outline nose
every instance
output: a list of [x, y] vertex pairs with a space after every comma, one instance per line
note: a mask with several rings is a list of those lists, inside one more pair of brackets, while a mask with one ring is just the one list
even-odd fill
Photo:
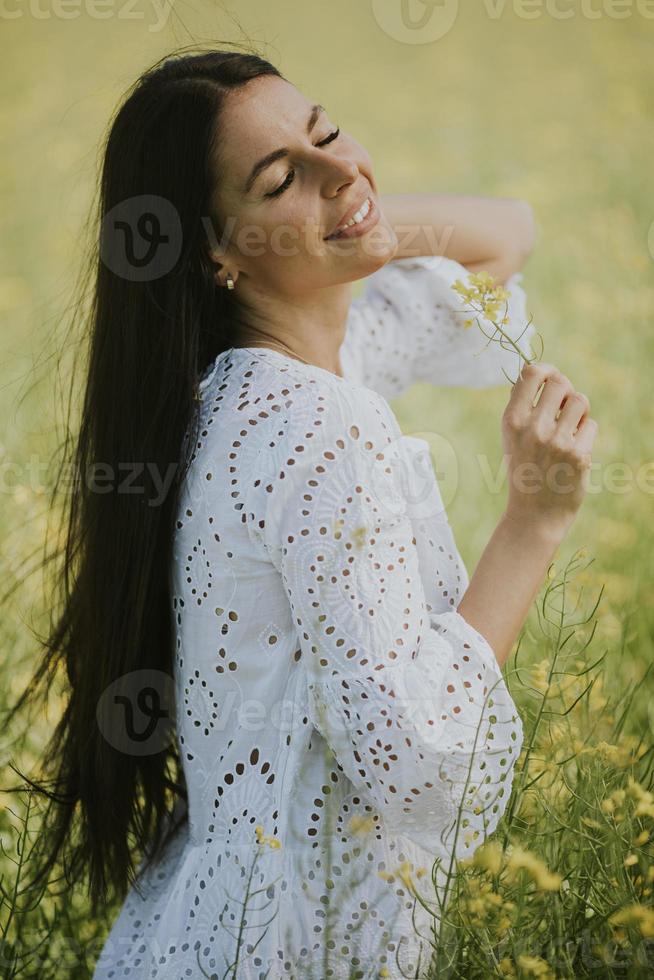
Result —
[[359, 175], [359, 168], [355, 161], [329, 154], [324, 154], [322, 160], [325, 170], [323, 185], [325, 196], [330, 197], [338, 195], [345, 186], [355, 183]]

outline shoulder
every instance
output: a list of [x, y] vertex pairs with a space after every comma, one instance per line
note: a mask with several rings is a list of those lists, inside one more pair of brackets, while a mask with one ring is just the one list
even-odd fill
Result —
[[301, 443], [308, 452], [312, 446], [322, 445], [336, 437], [346, 428], [358, 425], [363, 430], [392, 438], [399, 433], [399, 425], [387, 400], [379, 393], [351, 377], [341, 377], [327, 370], [300, 362], [269, 349], [253, 352], [236, 349], [235, 356], [224, 359], [225, 369], [215, 380], [223, 407], [234, 408], [240, 425], [248, 412], [257, 423], [259, 456], [264, 467], [288, 451], [288, 447]]
[[387, 400], [376, 391], [348, 379], [321, 376], [298, 388], [293, 394], [293, 404], [288, 413], [282, 447], [314, 456], [331, 449], [342, 450], [349, 443], [369, 442], [369, 449], [390, 443], [401, 434], [399, 424]]
[[206, 413], [213, 414], [220, 411], [228, 425], [231, 416], [236, 426], [242, 427], [246, 417], [252, 426], [256, 425], [260, 436], [259, 447], [264, 454], [275, 448], [283, 437], [293, 438], [304, 429], [309, 428], [321, 433], [331, 433], [347, 419], [360, 419], [394, 428], [397, 422], [390, 406], [384, 397], [352, 376], [340, 377], [327, 370], [300, 362], [267, 348], [254, 351], [242, 348], [232, 348], [222, 353], [200, 382], [199, 389]]
[[247, 501], [251, 511], [267, 510], [269, 528], [275, 524], [275, 514], [286, 520], [285, 512], [299, 516], [315, 509], [318, 498], [331, 511], [337, 510], [348, 496], [359, 493], [364, 486], [384, 486], [396, 476], [402, 438], [401, 429], [387, 401], [373, 390], [335, 377], [318, 379], [316, 384], [303, 385], [293, 390], [292, 404], [271, 434], [272, 438], [263, 444], [252, 471], [251, 493]]

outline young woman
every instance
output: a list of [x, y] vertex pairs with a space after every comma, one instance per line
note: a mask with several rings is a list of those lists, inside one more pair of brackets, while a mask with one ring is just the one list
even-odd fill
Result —
[[[429, 964], [431, 919], [396, 868], [407, 866], [433, 903], [432, 863], [469, 855], [498, 824], [509, 797], [523, 727], [500, 672], [554, 553], [578, 511], [595, 430], [587, 401], [552, 364], [526, 367], [513, 388], [501, 425], [510, 478], [506, 509], [470, 581], [457, 549], [430, 465], [414, 493], [423, 441], [404, 437], [387, 402], [420, 378], [436, 385], [497, 386], [517, 365], [517, 357], [466, 328], [452, 284], [470, 269], [489, 269], [509, 290], [509, 329], [516, 337], [528, 320], [517, 273], [533, 244], [530, 208], [520, 202], [433, 196], [381, 198], [367, 151], [267, 62], [252, 54], [216, 51], [165, 60], [140, 78], [113, 120], [103, 160], [100, 239], [87, 385], [76, 455], [77, 491], [71, 498], [63, 615], [51, 637], [40, 679], [59, 659], [66, 665], [71, 695], [48, 758], [54, 773], [42, 870], [64, 856], [71, 881], [88, 871], [93, 912], [112, 894], [125, 899], [95, 968], [95, 980], [197, 977], [359, 977], [414, 975]], [[567, 493], [544, 479], [527, 493], [516, 476], [524, 463], [569, 467]], [[351, 283], [369, 275], [365, 296], [351, 301]], [[410, 226], [415, 233], [402, 251], [397, 232]]]

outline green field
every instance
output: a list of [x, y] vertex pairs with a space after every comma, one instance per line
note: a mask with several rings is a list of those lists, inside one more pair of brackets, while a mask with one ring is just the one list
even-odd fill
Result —
[[[516, 674], [513, 656], [505, 671], [529, 733], [521, 759], [509, 835], [569, 883], [558, 890], [541, 887], [537, 874], [499, 877], [480, 866], [460, 872], [447, 942], [456, 953], [449, 977], [646, 977], [654, 974], [654, 849], [648, 835], [654, 832], [651, 678], [646, 672], [654, 654], [654, 591], [651, 531], [654, 495], [652, 367], [654, 360], [654, 18], [645, 2], [467, 3], [444, 36], [423, 44], [406, 43], [379, 13], [380, 2], [274, 3], [251, 0], [215, 5], [179, 3], [165, 16], [142, 1], [132, 8], [118, 2], [101, 19], [82, 1], [64, 18], [48, 5], [8, 5], [18, 16], [0, 15], [4, 51], [0, 66], [0, 190], [4, 231], [0, 245], [1, 411], [3, 590], [8, 588], [43, 541], [47, 496], [37, 491], [58, 441], [57, 356], [65, 374], [76, 352], [65, 338], [66, 310], [84, 253], [83, 229], [96, 188], [99, 143], [119, 98], [142, 69], [181, 44], [247, 40], [370, 151], [381, 193], [436, 192], [523, 197], [532, 204], [539, 227], [538, 243], [523, 272], [530, 310], [544, 340], [544, 359], [556, 363], [588, 397], [599, 425], [591, 490], [527, 621], [519, 662], [533, 668]], [[448, 515], [470, 574], [504, 507], [504, 495], [489, 492], [479, 457], [495, 472], [500, 456], [500, 419], [509, 388], [445, 390], [419, 383], [392, 405], [405, 432], [445, 436], [455, 449], [459, 477]], [[0, 966], [6, 976], [87, 977], [115, 908], [101, 922], [88, 920], [82, 889], [63, 900], [50, 893], [34, 908], [13, 893], [22, 811], [17, 798], [3, 794], [2, 841], [4, 850], [0, 936], [23, 953], [51, 931], [39, 964], [11, 970], [7, 945]], [[18, 590], [3, 623], [3, 697], [19, 690], [36, 660], [30, 628], [45, 627], [48, 608], [38, 572]], [[36, 721], [27, 736], [4, 732], [2, 745], [3, 787], [15, 779], [5, 762], [37, 760], [58, 706]], [[540, 956], [497, 946], [510, 925], [516, 938], [539, 936]], [[557, 619], [566, 563], [582, 547], [586, 556], [565, 580], [566, 618]], [[546, 672], [555, 658], [565, 669], [565, 691]], [[561, 649], [563, 625], [591, 617]], [[573, 950], [587, 940], [587, 960]], [[543, 696], [560, 714], [543, 712]]]

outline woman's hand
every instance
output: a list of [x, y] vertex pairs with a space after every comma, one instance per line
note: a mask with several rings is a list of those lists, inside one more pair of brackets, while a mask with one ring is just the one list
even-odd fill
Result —
[[[532, 363], [524, 366], [520, 377], [514, 386], [502, 417], [502, 442], [509, 475], [509, 489], [506, 518], [563, 538], [576, 516], [586, 492], [586, 475], [591, 465], [591, 451], [598, 429], [597, 422], [589, 416], [590, 403], [585, 395], [575, 390], [570, 380], [550, 363]], [[544, 386], [537, 404], [533, 404], [539, 391]]]
[[[510, 477], [508, 505], [482, 555], [457, 611], [488, 640], [501, 667], [508, 657], [553, 556], [573, 521], [585, 494], [584, 477], [590, 466], [592, 445], [598, 429], [597, 424], [588, 414], [589, 402], [585, 395], [575, 391], [570, 381], [551, 364], [534, 363], [524, 366], [502, 417], [502, 439]], [[544, 387], [537, 405], [532, 404], [544, 382]]]

